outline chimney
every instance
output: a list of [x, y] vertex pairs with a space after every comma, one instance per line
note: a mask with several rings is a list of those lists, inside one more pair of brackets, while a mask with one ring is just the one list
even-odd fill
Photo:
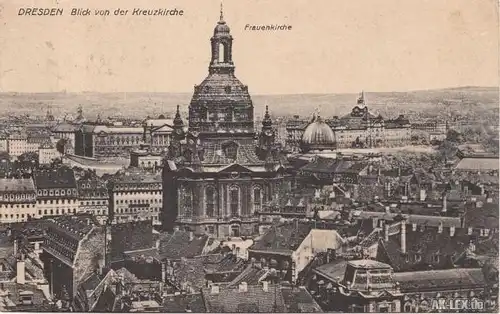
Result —
[[390, 206], [385, 206], [385, 213], [391, 214], [389, 213], [391, 213], [390, 208]]
[[398, 169], [397, 176], [400, 177], [401, 177], [401, 167], [398, 167]]
[[442, 233], [443, 231], [443, 224], [440, 220], [438, 227], [438, 233]]
[[189, 234], [189, 240], [190, 242], [194, 240], [194, 235], [193, 231], [190, 231]]
[[400, 233], [401, 251], [402, 253], [406, 253], [406, 222], [404, 219], [402, 222], [401, 220]]
[[470, 248], [468, 248], [471, 253], [474, 253], [476, 249], [476, 248], [475, 244], [471, 241], [470, 240], [469, 247]]
[[417, 229], [417, 224], [416, 223], [412, 223], [412, 231], [414, 231], [414, 233]]
[[389, 226], [388, 224], [384, 224], [384, 241], [388, 242], [387, 241], [389, 240]]
[[246, 292], [248, 291], [248, 287], [246, 282], [241, 282], [239, 285], [239, 292]]
[[443, 194], [442, 207], [442, 212], [445, 213], [447, 212], [447, 193], [445, 193]]
[[489, 196], [486, 200], [486, 203], [493, 203], [493, 199], [490, 197]]
[[212, 285], [211, 288], [211, 294], [219, 294], [219, 285]]
[[382, 168], [378, 167], [378, 176], [381, 176], [381, 169]]
[[161, 265], [161, 278], [162, 282], [165, 282], [166, 280], [166, 267], [165, 262], [162, 262]]
[[372, 218], [372, 226], [374, 230], [378, 225], [378, 219], [376, 218]]
[[268, 281], [264, 281], [262, 282], [263, 286], [263, 290], [264, 292], [268, 292], [269, 290], [269, 285]]
[[468, 232], [467, 233], [468, 235], [472, 235], [473, 229], [472, 227], [468, 227]]
[[13, 252], [14, 250], [13, 254], [16, 255], [18, 250], [18, 242], [17, 238], [15, 240], [14, 238], [13, 248]]
[[452, 226], [450, 228], [450, 237], [453, 237], [455, 233], [455, 228], [456, 227]]
[[420, 201], [425, 201], [426, 199], [426, 190], [424, 189], [420, 189]]
[[22, 255], [17, 261], [16, 270], [17, 274], [16, 279], [18, 284], [25, 284], [25, 264], [24, 255]]
[[483, 202], [480, 201], [476, 201], [475, 205], [477, 209], [478, 208], [482, 208], [483, 206]]

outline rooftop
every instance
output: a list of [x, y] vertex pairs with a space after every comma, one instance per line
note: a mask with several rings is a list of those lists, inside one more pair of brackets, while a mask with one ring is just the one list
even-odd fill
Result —
[[435, 270], [423, 271], [418, 271], [394, 273], [394, 280], [400, 283], [400, 287], [403, 292], [408, 291], [420, 291], [431, 288], [436, 290], [440, 289], [444, 289], [452, 287], [460, 287], [477, 286], [482, 287], [486, 285], [486, 281], [481, 268], [456, 268], [454, 269]]
[[34, 183], [32, 179], [26, 179], [0, 178], [0, 192], [23, 192], [25, 193], [29, 192], [33, 193], [35, 192], [35, 188]]

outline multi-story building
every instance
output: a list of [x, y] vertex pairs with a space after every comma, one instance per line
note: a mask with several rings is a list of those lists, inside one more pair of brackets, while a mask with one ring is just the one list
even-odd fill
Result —
[[[472, 301], [474, 299], [481, 303], [486, 301], [488, 297], [485, 293], [488, 286], [484, 276], [480, 268], [457, 268], [438, 270], [395, 272], [390, 265], [374, 260], [349, 260], [337, 259], [332, 262], [315, 267], [307, 285], [310, 290], [317, 291], [315, 298], [324, 311], [361, 312], [369, 313], [394, 312], [405, 312], [409, 313], [422, 312], [436, 312], [440, 310], [437, 306], [442, 303], [439, 299], [446, 300], [459, 299]], [[446, 308], [440, 309], [447, 312]]]
[[0, 222], [7, 223], [26, 221], [30, 218], [34, 218], [37, 216], [36, 209], [36, 190], [32, 179], [21, 179], [5, 178], [0, 180]]
[[409, 120], [401, 115], [395, 119], [384, 119], [381, 115], [376, 116], [369, 112], [368, 108], [365, 104], [364, 97], [362, 93], [358, 100], [358, 105], [354, 107], [350, 113], [344, 116], [323, 120], [319, 116], [315, 116], [310, 124], [305, 124], [304, 121], [297, 118], [288, 122], [287, 128], [288, 136], [288, 143], [290, 150], [306, 152], [317, 150], [333, 150], [339, 148], [369, 148], [385, 146], [402, 146], [410, 144], [411, 138], [411, 129]]
[[159, 151], [167, 151], [170, 144], [171, 137], [173, 130], [173, 119], [148, 119], [144, 121], [143, 126], [144, 130], [143, 131], [144, 142], [149, 145], [150, 145], [152, 150]]
[[135, 167], [146, 170], [155, 172], [161, 170], [161, 168], [163, 157], [163, 153], [159, 152], [152, 151], [149, 147], [145, 149], [141, 149], [135, 150], [130, 153], [130, 167]]
[[8, 151], [11, 156], [17, 157], [25, 153], [32, 152], [38, 152], [38, 149], [40, 146], [47, 138], [46, 136], [34, 136], [23, 133], [17, 134], [11, 134], [8, 139]]
[[60, 154], [57, 150], [54, 144], [49, 140], [48, 140], [40, 144], [38, 151], [39, 160], [39, 164], [43, 165], [45, 164], [49, 164], [59, 157], [60, 157]]
[[46, 233], [44, 242], [42, 247], [44, 252], [39, 256], [43, 262], [45, 275], [49, 282], [51, 292], [57, 299], [63, 299], [65, 295], [71, 300], [77, 293], [78, 286], [91, 275], [99, 272], [105, 264], [105, 252], [106, 248], [104, 227], [99, 225], [92, 215], [84, 214], [76, 214], [78, 215], [56, 217], [53, 221], [49, 221], [46, 227]]
[[286, 132], [287, 134], [285, 143], [285, 147], [292, 152], [296, 153], [300, 152], [300, 146], [302, 138], [304, 131], [311, 121], [310, 119], [301, 119], [299, 115], [295, 115], [294, 117], [286, 122]]
[[0, 134], [0, 152], [7, 152], [8, 150], [8, 136], [4, 134]]
[[127, 169], [129, 170], [119, 172], [112, 177], [109, 181], [110, 205], [110, 217], [113, 223], [120, 223], [134, 221], [147, 220], [151, 219], [155, 225], [161, 224], [160, 213], [163, 206], [163, 190], [161, 176], [160, 174], [155, 174], [143, 171], [139, 169]]
[[67, 122], [63, 122], [59, 124], [58, 124], [53, 128], [52, 129], [52, 133], [54, 137], [54, 138], [67, 140], [67, 143], [65, 149], [68, 149], [67, 152], [73, 154], [74, 154], [75, 136], [76, 133], [79, 127], [79, 125], [73, 124]]
[[277, 198], [279, 187], [288, 180], [287, 170], [288, 164], [275, 143], [275, 133], [269, 113], [266, 109], [258, 144], [255, 142], [254, 115], [253, 103], [248, 91], [248, 86], [242, 84], [234, 74], [235, 67], [232, 58], [232, 37], [228, 26], [222, 16], [214, 30], [211, 40], [212, 55], [208, 75], [202, 83], [195, 86], [193, 96], [189, 106], [189, 128], [187, 135], [178, 108], [173, 125], [173, 133], [168, 157], [164, 164], [163, 170], [164, 206], [162, 215], [164, 229], [173, 229], [174, 225], [200, 233], [208, 233], [216, 237], [250, 235], [258, 233], [258, 218], [254, 214], [256, 210], [264, 202]]
[[79, 205], [79, 212], [93, 214], [102, 225], [108, 219], [109, 199], [108, 190], [105, 182], [96, 176], [94, 177], [81, 178], [77, 182]]
[[41, 217], [74, 214], [78, 212], [79, 203], [77, 186], [75, 176], [73, 170], [65, 167], [62, 167], [57, 169], [43, 170], [38, 170], [33, 173], [33, 177], [37, 193], [37, 202], [36, 206], [37, 212], [37, 218]]
[[104, 157], [115, 156], [128, 157], [131, 151], [139, 148], [144, 142], [143, 135], [144, 131], [142, 127], [131, 127], [96, 124], [91, 124], [87, 123], [82, 125], [77, 131], [75, 135], [75, 154], [77, 155], [89, 157]]

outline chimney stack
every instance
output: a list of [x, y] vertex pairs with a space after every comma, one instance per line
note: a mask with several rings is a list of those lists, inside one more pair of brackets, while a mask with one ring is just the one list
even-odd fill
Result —
[[18, 250], [18, 239], [16, 239], [18, 238], [14, 239], [13, 247], [14, 255], [16, 255]]
[[455, 233], [455, 228], [456, 227], [452, 226], [450, 228], [450, 237], [453, 237]]
[[417, 229], [417, 224], [416, 223], [412, 223], [412, 231], [414, 231], [414, 233]]
[[390, 208], [390, 206], [385, 206], [385, 213], [391, 214], [389, 213], [391, 213]]
[[445, 193], [443, 194], [442, 207], [442, 212], [445, 213], [447, 212], [447, 193]]
[[219, 285], [214, 284], [214, 285], [211, 286], [211, 294], [219, 294]]
[[248, 287], [246, 282], [241, 282], [239, 285], [239, 292], [246, 292], [248, 291]]
[[402, 222], [401, 220], [400, 233], [401, 251], [402, 253], [406, 253], [406, 220], [403, 220]]
[[442, 233], [443, 231], [443, 224], [440, 220], [438, 227], [438, 233]]
[[19, 259], [18, 257], [16, 268], [16, 279], [18, 284], [25, 284], [25, 264], [24, 255], [20, 255], [22, 256]]
[[397, 176], [400, 177], [401, 177], [401, 167], [398, 167], [398, 171]]
[[194, 235], [193, 231], [190, 231], [189, 234], [189, 240], [190, 242], [194, 240]]
[[269, 290], [269, 285], [268, 281], [264, 281], [262, 282], [263, 286], [263, 290], [264, 292], [268, 292]]
[[420, 201], [425, 201], [426, 199], [426, 190], [424, 189], [420, 189]]
[[389, 240], [389, 226], [388, 224], [384, 224], [384, 241], [388, 242], [387, 241]]

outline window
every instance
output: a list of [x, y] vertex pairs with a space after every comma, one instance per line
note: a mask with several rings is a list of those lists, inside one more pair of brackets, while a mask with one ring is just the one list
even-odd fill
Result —
[[224, 62], [226, 58], [225, 57], [225, 48], [223, 44], [221, 42], [219, 45], [219, 55], [218, 62]]
[[235, 237], [239, 237], [240, 235], [240, 227], [238, 226], [232, 226], [231, 229], [231, 236]]
[[231, 216], [234, 217], [238, 217], [239, 215], [239, 188], [235, 186], [231, 188], [230, 193], [230, 206]]
[[253, 193], [254, 201], [254, 211], [259, 211], [261, 210], [262, 202], [262, 195], [260, 187], [254, 187]]
[[215, 191], [213, 187], [208, 187], [206, 190], [206, 215], [209, 217], [214, 217], [215, 207]]

